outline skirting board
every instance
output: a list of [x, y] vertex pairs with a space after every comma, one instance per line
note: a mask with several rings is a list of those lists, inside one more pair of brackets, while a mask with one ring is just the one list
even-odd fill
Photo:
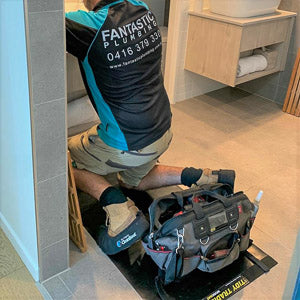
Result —
[[39, 280], [39, 275], [38, 264], [35, 264], [33, 259], [26, 249], [21, 241], [18, 236], [13, 229], [9, 224], [6, 219], [0, 211], [0, 226], [3, 231], [12, 244], [15, 249], [25, 265], [31, 274], [31, 275], [36, 282], [40, 281]]

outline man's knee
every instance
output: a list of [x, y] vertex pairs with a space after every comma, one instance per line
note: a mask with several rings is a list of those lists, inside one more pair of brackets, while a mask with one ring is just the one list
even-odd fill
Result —
[[130, 185], [125, 183], [119, 178], [118, 177], [118, 182], [121, 187], [128, 189], [134, 189], [139, 190], [139, 187], [138, 186]]

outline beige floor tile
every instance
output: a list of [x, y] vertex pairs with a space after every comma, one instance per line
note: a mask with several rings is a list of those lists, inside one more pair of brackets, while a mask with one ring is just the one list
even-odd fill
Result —
[[33, 279], [26, 268], [24, 267], [0, 279], [0, 299], [7, 300], [17, 300], [15, 299], [34, 300], [43, 299], [40, 293], [36, 287]]
[[[172, 110], [174, 112], [174, 116], [173, 125], [177, 122], [175, 114], [177, 109], [181, 111], [180, 116], [185, 123], [189, 122], [200, 121], [206, 124], [211, 127], [223, 132], [223, 134], [228, 133], [237, 133], [247, 129], [250, 125], [239, 115], [235, 115], [225, 111], [221, 106], [217, 107], [211, 104], [206, 103], [198, 99], [193, 98], [179, 103], [175, 104]], [[204, 131], [194, 126], [194, 130], [198, 129], [197, 133], [201, 134]], [[186, 114], [185, 118], [181, 115], [182, 113]], [[193, 124], [190, 125], [193, 126]]]
[[253, 231], [252, 237], [260, 248], [265, 250], [269, 254], [279, 263], [274, 267], [267, 273], [262, 275], [257, 279], [238, 293], [231, 298], [236, 300], [239, 299], [247, 300], [258, 299], [267, 300], [271, 299], [278, 300], [283, 299], [283, 294], [285, 287], [289, 266], [290, 257], [288, 253], [280, 244], [276, 243], [262, 232], [255, 228]]
[[[297, 184], [297, 178], [300, 178], [300, 171], [298, 171], [296, 176], [294, 173], [284, 175], [280, 174], [271, 176], [263, 182], [262, 186], [260, 187], [264, 192], [260, 205], [260, 209], [255, 223], [258, 228], [268, 233], [272, 238], [292, 251], [295, 247], [295, 243], [298, 231], [300, 227], [300, 195], [299, 184]], [[255, 197], [255, 195], [257, 188], [253, 188], [249, 191], [247, 191], [247, 196]]]
[[23, 267], [24, 267], [24, 265], [20, 258], [8, 239], [7, 238], [2, 230], [0, 228], [0, 279], [5, 276]]
[[242, 296], [242, 298], [240, 293], [236, 296], [241, 297], [235, 299], [273, 299], [277, 300], [281, 299], [285, 288], [286, 282], [287, 277], [290, 265], [290, 261], [292, 256], [292, 250], [286, 248], [282, 244], [275, 240], [263, 230], [261, 230], [255, 225], [251, 233], [251, 237], [256, 245], [276, 260], [279, 263], [274, 267], [267, 273], [263, 275], [256, 280], [244, 289]]
[[192, 166], [197, 168], [212, 167], [217, 167], [219, 162], [207, 153], [207, 150], [203, 151], [206, 148], [203, 145], [200, 147], [191, 140], [182, 138], [174, 137], [173, 143], [165, 154], [160, 158], [160, 162], [163, 164], [183, 167], [188, 166]]
[[123, 276], [119, 271], [117, 271], [110, 274], [108, 274], [101, 279], [94, 278], [96, 279], [93, 283], [89, 283], [89, 285], [83, 285], [74, 292], [71, 299], [90, 299], [88, 300], [105, 299], [127, 299], [138, 300], [142, 298], [132, 288], [127, 280]]
[[[273, 151], [290, 151], [291, 147], [300, 146], [300, 123], [298, 119], [296, 123], [294, 119], [290, 119], [287, 115], [280, 112], [280, 116], [276, 117], [272, 121], [263, 123], [258, 125], [254, 125], [246, 131], [239, 135], [234, 134], [230, 134], [230, 138], [244, 143], [247, 145], [251, 145], [259, 147], [263, 146], [267, 149]], [[298, 149], [297, 149], [299, 154], [299, 147]]]

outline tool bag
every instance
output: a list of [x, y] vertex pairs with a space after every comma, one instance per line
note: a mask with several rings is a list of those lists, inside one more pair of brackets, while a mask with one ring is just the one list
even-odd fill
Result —
[[149, 208], [150, 232], [143, 240], [143, 245], [147, 254], [152, 258], [159, 268], [159, 280], [165, 285], [183, 277], [196, 269], [206, 272], [215, 272], [229, 265], [237, 259], [241, 251], [247, 250], [249, 243], [249, 236], [252, 223], [251, 216], [254, 206], [243, 192], [233, 193], [231, 186], [222, 184], [207, 184], [199, 187], [172, 193], [166, 196], [154, 200]]

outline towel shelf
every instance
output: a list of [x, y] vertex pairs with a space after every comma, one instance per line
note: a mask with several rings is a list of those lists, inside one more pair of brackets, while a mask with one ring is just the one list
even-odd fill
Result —
[[264, 76], [269, 75], [273, 73], [278, 72], [280, 71], [279, 67], [275, 68], [262, 71], [252, 73], [238, 78], [237, 77], [235, 81], [235, 85], [236, 85], [249, 81], [259, 78]]
[[[189, 24], [187, 44], [185, 59], [185, 69], [217, 81], [227, 85], [232, 86], [264, 76], [275, 72], [284, 71], [293, 24], [295, 19], [296, 13], [288, 12], [279, 10], [274, 14], [264, 16], [247, 18], [232, 18], [215, 14], [206, 10], [200, 13], [189, 12]], [[278, 55], [275, 64], [263, 71], [257, 72], [240, 77], [236, 77], [239, 58], [246, 53], [265, 46], [277, 51]]]

